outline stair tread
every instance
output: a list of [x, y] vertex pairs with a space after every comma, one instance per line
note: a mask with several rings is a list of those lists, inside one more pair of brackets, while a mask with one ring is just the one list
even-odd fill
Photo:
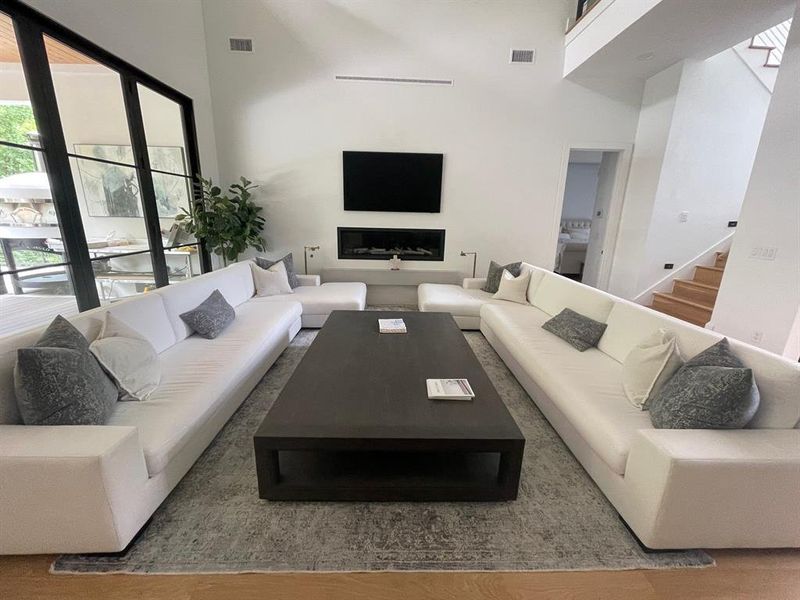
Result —
[[724, 271], [724, 267], [709, 266], [700, 265], [696, 265], [696, 267], [694, 268], [701, 269], [705, 269], [719, 272], [723, 272]]
[[678, 278], [673, 281], [683, 283], [691, 285], [693, 287], [697, 287], [705, 289], [714, 290], [720, 290], [719, 286], [714, 285], [687, 279]]
[[678, 296], [672, 293], [664, 292], [655, 292], [653, 296], [661, 297], [683, 304], [702, 309], [710, 311], [713, 311], [714, 306], [701, 303], [693, 300], [689, 300], [680, 296]]

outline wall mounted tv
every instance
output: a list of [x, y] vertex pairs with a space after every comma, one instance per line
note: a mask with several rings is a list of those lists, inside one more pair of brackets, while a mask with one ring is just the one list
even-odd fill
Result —
[[343, 175], [344, 209], [348, 211], [423, 212], [433, 213], [440, 212], [443, 156], [438, 154], [343, 151]]

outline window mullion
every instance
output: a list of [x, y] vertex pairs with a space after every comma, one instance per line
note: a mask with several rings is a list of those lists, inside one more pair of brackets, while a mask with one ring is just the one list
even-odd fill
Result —
[[168, 270], [164, 253], [158, 209], [149, 158], [143, 120], [136, 79], [126, 74], [122, 73], [123, 91], [134, 157], [137, 166], [140, 186], [142, 208], [148, 240], [151, 252], [155, 282], [157, 287], [162, 287], [169, 284]]
[[100, 305], [91, 264], [76, 191], [68, 157], [66, 143], [58, 108], [55, 91], [41, 28], [24, 17], [15, 16], [14, 25], [23, 68], [26, 78], [32, 108], [42, 140], [42, 147], [51, 188], [52, 197], [69, 265], [70, 274], [79, 310], [87, 310]]

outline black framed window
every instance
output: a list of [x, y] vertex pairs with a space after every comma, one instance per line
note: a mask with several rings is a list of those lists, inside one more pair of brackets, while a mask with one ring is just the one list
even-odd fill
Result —
[[5, 304], [26, 302], [57, 305], [56, 296], [73, 303], [57, 311], [85, 310], [210, 270], [210, 258], [202, 244], [175, 227], [174, 217], [197, 200], [191, 179], [200, 172], [193, 108], [191, 99], [16, 0], [0, 0], [0, 39], [5, 40], [0, 59], [0, 211], [0, 294]]

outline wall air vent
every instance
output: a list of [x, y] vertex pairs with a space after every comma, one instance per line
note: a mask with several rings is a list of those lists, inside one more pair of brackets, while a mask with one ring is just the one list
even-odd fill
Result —
[[249, 38], [229, 38], [229, 50], [232, 52], [236, 52], [253, 53], [253, 40]]
[[515, 64], [533, 64], [535, 60], [535, 50], [531, 49], [512, 49], [510, 53], [510, 63]]
[[348, 75], [336, 75], [334, 79], [341, 81], [369, 82], [388, 83], [416, 84], [431, 85], [445, 85], [452, 86], [454, 82], [449, 79], [404, 78], [396, 77], [362, 76]]

